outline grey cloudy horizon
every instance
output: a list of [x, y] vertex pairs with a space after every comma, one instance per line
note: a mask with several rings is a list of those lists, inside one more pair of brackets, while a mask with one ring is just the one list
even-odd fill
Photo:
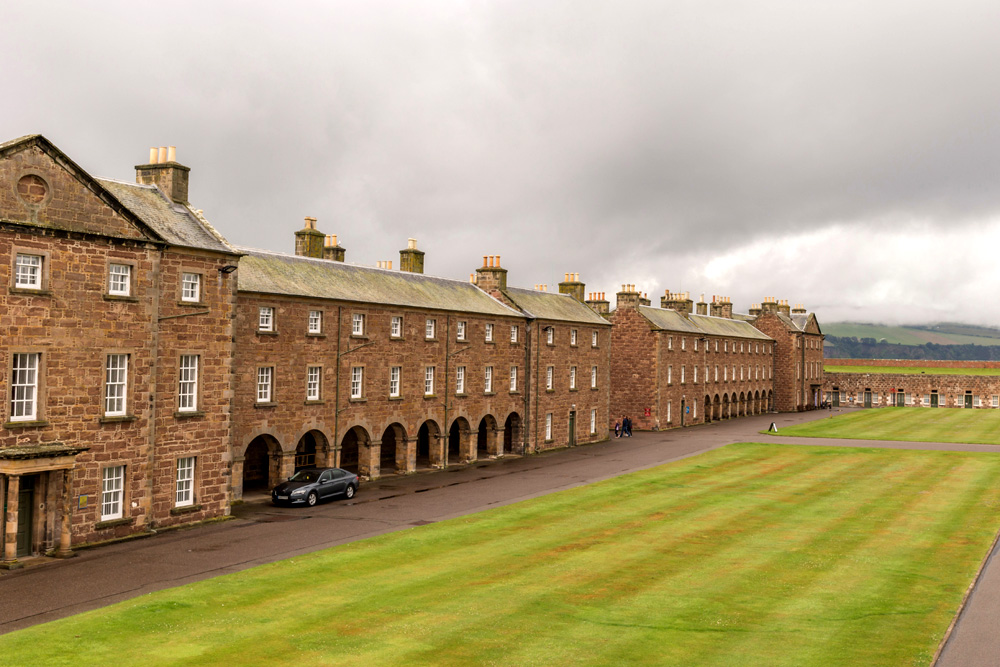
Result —
[[731, 297], [739, 312], [768, 295], [803, 304], [823, 321], [910, 323], [957, 321], [993, 325], [1000, 322], [995, 251], [1000, 243], [1000, 4], [987, 2], [620, 2], [174, 2], [168, 7], [145, 3], [39, 1], [0, 9], [5, 38], [0, 43], [0, 81], [8, 95], [0, 114], [5, 139], [41, 132], [93, 175], [131, 181], [151, 146], [177, 145], [178, 160], [191, 168], [191, 201], [234, 244], [288, 252], [305, 216], [317, 217], [320, 230], [338, 236], [352, 263], [395, 262], [408, 237], [417, 238], [430, 274], [465, 279], [485, 255], [500, 255], [512, 285], [556, 284], [569, 271], [611, 299], [622, 283], [632, 283], [656, 302], [665, 289]]

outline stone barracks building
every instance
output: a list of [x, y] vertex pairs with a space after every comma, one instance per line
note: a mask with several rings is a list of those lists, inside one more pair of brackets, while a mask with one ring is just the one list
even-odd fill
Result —
[[825, 399], [834, 406], [882, 407], [896, 406], [968, 408], [1000, 408], [1000, 375], [907, 373], [897, 369], [917, 367], [940, 369], [1000, 369], [1000, 362], [977, 361], [877, 360], [847, 359], [828, 359], [827, 363], [835, 366], [882, 367], [884, 372], [829, 372], [825, 374], [823, 390]]
[[621, 291], [614, 314], [601, 293], [586, 301], [578, 274], [566, 274], [558, 293], [509, 286], [499, 256], [487, 256], [468, 282], [424, 275], [425, 256], [412, 239], [400, 253], [400, 267], [349, 265], [336, 237], [318, 231], [313, 217], [295, 235], [294, 255], [231, 246], [188, 201], [190, 169], [177, 162], [172, 148], [153, 149], [131, 183], [92, 177], [42, 136], [34, 135], [0, 144], [0, 411], [0, 493], [4, 506], [2, 567], [18, 567], [22, 558], [43, 554], [70, 556], [72, 547], [226, 515], [246, 489], [269, 487], [304, 465], [337, 465], [370, 478], [604, 440], [617, 416], [628, 412], [638, 428], [667, 428], [776, 409], [803, 409], [812, 405], [822, 377], [822, 336], [814, 318], [769, 300], [753, 315], [734, 315], [727, 299], [693, 307], [686, 297], [668, 294], [656, 310], [632, 288]]

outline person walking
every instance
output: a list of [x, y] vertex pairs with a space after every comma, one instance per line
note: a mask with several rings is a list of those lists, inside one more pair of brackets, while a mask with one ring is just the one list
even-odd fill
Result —
[[623, 419], [623, 432], [626, 437], [632, 437], [631, 427], [632, 421], [627, 415]]
[[617, 419], [616, 422], [614, 426], [615, 438], [619, 438], [620, 436], [620, 423]]

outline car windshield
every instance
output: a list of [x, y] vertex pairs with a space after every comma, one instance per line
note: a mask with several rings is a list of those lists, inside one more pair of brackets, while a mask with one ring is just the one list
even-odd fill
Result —
[[321, 471], [313, 470], [301, 470], [293, 475], [290, 479], [290, 481], [297, 482], [315, 482], [319, 477]]

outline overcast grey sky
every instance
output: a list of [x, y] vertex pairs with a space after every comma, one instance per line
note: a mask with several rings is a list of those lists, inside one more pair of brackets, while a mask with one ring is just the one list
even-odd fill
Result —
[[35, 0], [0, 8], [1, 140], [41, 132], [93, 175], [134, 181], [134, 165], [147, 161], [149, 146], [177, 145], [178, 161], [191, 167], [191, 200], [233, 243], [290, 252], [304, 216], [315, 216], [322, 232], [337, 233], [350, 261], [365, 264], [397, 258], [408, 237], [417, 237], [429, 274], [466, 279], [487, 254], [501, 256], [512, 286], [556, 285], [566, 272], [579, 272], [589, 291], [605, 291], [612, 301], [622, 283], [634, 283], [657, 303], [664, 289], [730, 296], [739, 312], [768, 295], [803, 303], [823, 320], [1000, 323], [998, 251], [1000, 241], [1000, 2], [854, 2], [570, 1], [422, 2], [54, 2]]

